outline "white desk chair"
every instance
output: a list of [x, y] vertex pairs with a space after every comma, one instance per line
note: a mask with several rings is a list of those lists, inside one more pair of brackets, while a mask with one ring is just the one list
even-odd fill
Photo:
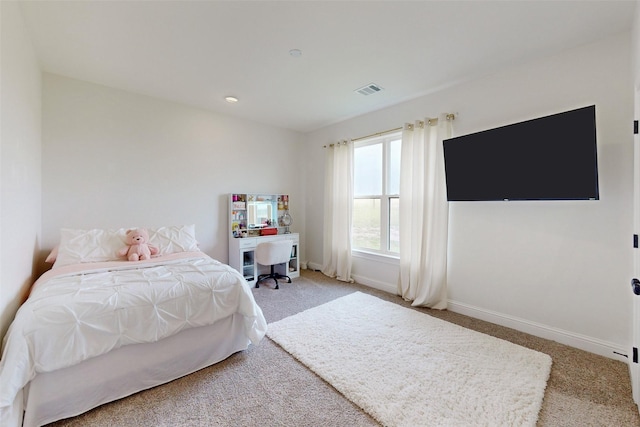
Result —
[[258, 276], [255, 287], [258, 288], [261, 281], [271, 278], [275, 281], [275, 289], [279, 289], [278, 279], [287, 279], [287, 283], [291, 283], [291, 279], [286, 275], [282, 275], [276, 272], [275, 271], [275, 266], [279, 264], [286, 263], [285, 267], [285, 271], [287, 271], [293, 245], [293, 240], [286, 240], [259, 243], [256, 248], [255, 253], [255, 259], [258, 264], [270, 266], [270, 274], [262, 274]]

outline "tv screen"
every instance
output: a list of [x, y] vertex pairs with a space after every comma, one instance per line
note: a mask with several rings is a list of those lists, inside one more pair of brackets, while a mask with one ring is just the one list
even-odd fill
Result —
[[444, 151], [447, 197], [449, 201], [541, 200], [599, 200], [597, 161], [595, 105], [445, 140]]

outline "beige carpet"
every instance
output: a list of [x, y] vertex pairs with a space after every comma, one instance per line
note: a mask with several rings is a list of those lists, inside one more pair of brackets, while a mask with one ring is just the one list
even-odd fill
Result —
[[[103, 406], [80, 416], [52, 424], [59, 426], [378, 426], [377, 422], [269, 339], [265, 339], [258, 346], [237, 354], [218, 364], [167, 384]], [[550, 355], [554, 361], [539, 417], [538, 426], [588, 427], [593, 426], [640, 426], [639, 410], [632, 400], [628, 369], [626, 364], [455, 313], [418, 309], [431, 315]], [[302, 276], [291, 284], [282, 284], [278, 291], [265, 285], [253, 292], [270, 323], [357, 291], [371, 294], [406, 307], [411, 306], [398, 297], [358, 285], [348, 284], [329, 279], [320, 273], [303, 270]]]

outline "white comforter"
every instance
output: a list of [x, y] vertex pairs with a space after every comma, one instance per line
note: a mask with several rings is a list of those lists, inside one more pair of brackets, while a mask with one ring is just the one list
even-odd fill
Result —
[[0, 421], [4, 411], [9, 411], [17, 394], [37, 373], [52, 371], [70, 366], [128, 344], [153, 342], [177, 333], [186, 328], [208, 325], [235, 313], [243, 314], [247, 336], [256, 345], [266, 333], [266, 322], [246, 282], [237, 271], [199, 252], [165, 255], [148, 261], [95, 263], [65, 267], [47, 272], [35, 283], [30, 296], [19, 310], [3, 342], [3, 354], [0, 363]]

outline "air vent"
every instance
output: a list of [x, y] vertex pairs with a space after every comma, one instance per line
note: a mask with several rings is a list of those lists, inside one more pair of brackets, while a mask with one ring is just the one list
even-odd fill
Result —
[[355, 92], [357, 92], [361, 94], [367, 96], [378, 92], [384, 89], [382, 88], [376, 84], [372, 83], [355, 90]]

